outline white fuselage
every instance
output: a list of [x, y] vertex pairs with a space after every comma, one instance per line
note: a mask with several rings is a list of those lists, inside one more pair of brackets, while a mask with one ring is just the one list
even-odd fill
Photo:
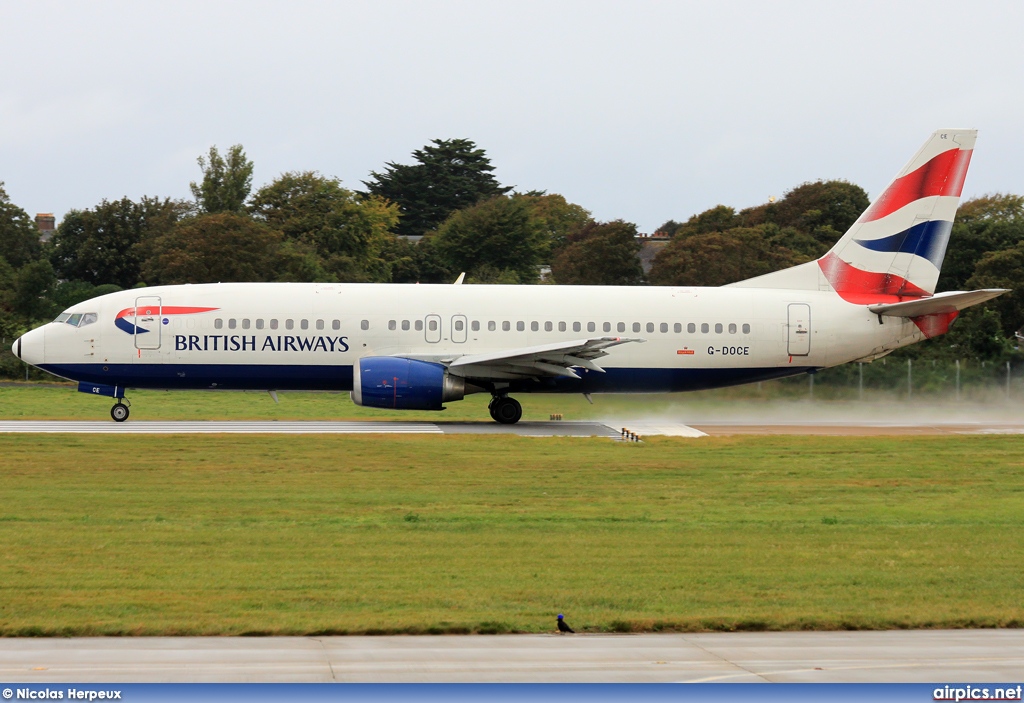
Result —
[[397, 356], [447, 363], [462, 356], [598, 337], [627, 337], [644, 341], [613, 346], [599, 364], [607, 373], [583, 373], [581, 378], [535, 379], [510, 383], [510, 390], [521, 392], [648, 392], [694, 390], [783, 377], [879, 355], [925, 338], [910, 319], [872, 315], [865, 305], [847, 303], [833, 292], [738, 288], [255, 283], [230, 283], [152, 287], [114, 293], [75, 305], [67, 313], [95, 314], [95, 323], [76, 326], [63, 322], [50, 323], [25, 335], [14, 348], [24, 360], [60, 376], [86, 383], [149, 388], [311, 389], [352, 390], [353, 364], [366, 356]]

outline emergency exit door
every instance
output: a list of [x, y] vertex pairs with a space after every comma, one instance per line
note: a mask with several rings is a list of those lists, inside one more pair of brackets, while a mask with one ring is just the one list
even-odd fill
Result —
[[788, 305], [788, 355], [793, 356], [805, 356], [809, 354], [810, 348], [811, 327], [810, 310], [810, 304], [794, 303]]

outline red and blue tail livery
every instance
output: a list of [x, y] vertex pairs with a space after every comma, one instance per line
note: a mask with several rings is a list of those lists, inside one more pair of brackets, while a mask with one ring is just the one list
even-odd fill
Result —
[[879, 295], [894, 299], [927, 297], [934, 293], [976, 140], [976, 130], [938, 130], [875, 200], [831, 251], [818, 262], [829, 283], [841, 297], [852, 302], [881, 302]]
[[338, 283], [234, 283], [154, 287], [116, 292], [72, 306], [53, 322], [28, 332], [14, 343], [14, 353], [28, 363], [79, 383], [80, 391], [116, 399], [110, 415], [117, 421], [127, 420], [126, 388], [350, 391], [355, 404], [392, 409], [439, 410], [471, 393], [490, 393], [489, 414], [498, 423], [515, 423], [523, 412], [515, 394], [555, 393], [671, 392], [706, 389], [792, 376], [855, 361], [872, 361], [894, 350], [946, 332], [961, 310], [1000, 295], [1004, 290], [935, 291], [975, 141], [974, 129], [937, 130], [825, 257], [795, 267], [718, 288], [668, 287], [348, 284]]

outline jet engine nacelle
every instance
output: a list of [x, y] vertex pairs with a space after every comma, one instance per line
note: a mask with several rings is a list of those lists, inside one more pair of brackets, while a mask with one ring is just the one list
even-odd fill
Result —
[[420, 410], [441, 410], [444, 402], [461, 400], [465, 394], [465, 379], [450, 375], [442, 364], [395, 357], [366, 357], [359, 360], [354, 369], [352, 399], [355, 404], [368, 407]]

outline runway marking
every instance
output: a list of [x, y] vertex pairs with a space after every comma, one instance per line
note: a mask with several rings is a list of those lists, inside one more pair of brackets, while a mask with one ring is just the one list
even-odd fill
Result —
[[209, 434], [213, 433], [242, 434], [268, 433], [303, 434], [358, 434], [362, 433], [443, 434], [442, 429], [433, 423], [335, 422], [286, 422], [192, 421], [130, 421], [126, 423], [117, 423], [97, 421], [0, 421], [0, 433], [67, 433], [112, 434]]

